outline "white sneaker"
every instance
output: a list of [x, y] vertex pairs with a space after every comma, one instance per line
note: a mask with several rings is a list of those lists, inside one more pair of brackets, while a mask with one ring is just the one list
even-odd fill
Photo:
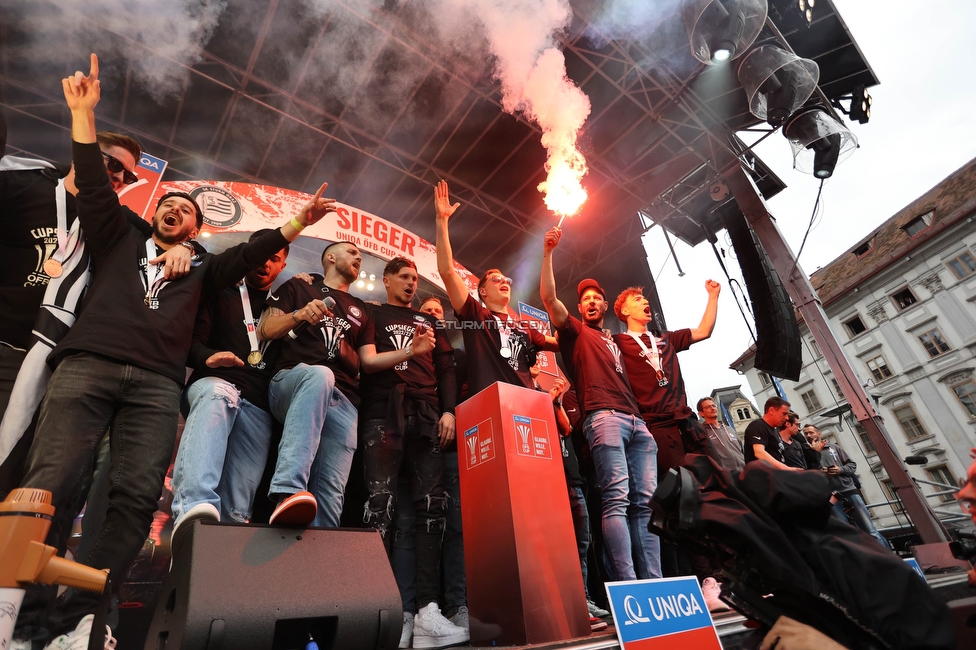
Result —
[[459, 627], [444, 617], [435, 602], [432, 602], [420, 610], [414, 619], [413, 636], [413, 648], [440, 648], [467, 643], [470, 638], [469, 630]]
[[[91, 628], [94, 616], [90, 614], [82, 618], [74, 631], [66, 635], [62, 635], [56, 638], [47, 645], [43, 650], [88, 650]], [[112, 650], [116, 648], [116, 640], [112, 635], [110, 626], [106, 625], [106, 634], [104, 650]]]
[[215, 506], [209, 503], [199, 503], [186, 511], [174, 524], [171, 536], [171, 553], [174, 557], [178, 552], [183, 543], [183, 539], [191, 528], [192, 522], [197, 520], [220, 521], [219, 512]]
[[460, 606], [457, 611], [449, 620], [457, 626], [466, 629], [470, 629], [469, 623], [468, 608], [465, 606]]
[[717, 581], [711, 577], [707, 577], [702, 582], [702, 590], [707, 608], [712, 613], [726, 612], [730, 611], [730, 607], [725, 602], [720, 599], [721, 589]]
[[403, 612], [403, 623], [401, 636], [398, 648], [403, 649], [410, 648], [413, 636], [413, 632], [415, 613]]
[[592, 617], [603, 618], [609, 616], [610, 612], [600, 607], [590, 600], [587, 600], [587, 604], [589, 615]]

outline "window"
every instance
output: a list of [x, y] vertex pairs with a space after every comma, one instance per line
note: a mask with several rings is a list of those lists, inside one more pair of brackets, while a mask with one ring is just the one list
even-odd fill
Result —
[[759, 375], [760, 382], [763, 387], [769, 387], [772, 383], [770, 376], [766, 373], [761, 371], [760, 370]]
[[850, 336], [854, 337], [866, 331], [866, 327], [858, 315], [843, 323]]
[[[946, 466], [944, 465], [926, 469], [926, 472], [932, 482], [943, 484], [946, 487], [936, 486], [932, 486], [933, 490], [939, 492], [957, 488], [958, 484]], [[954, 500], [954, 494], [946, 494], [938, 498], [944, 502], [950, 502]]]
[[934, 328], [918, 336], [918, 338], [924, 347], [929, 356], [934, 358], [950, 350], [951, 349], [938, 328]]
[[883, 480], [881, 483], [887, 500], [892, 502], [891, 507], [895, 514], [904, 512], [904, 508], [894, 489], [893, 484], [891, 480]]
[[876, 450], [866, 431], [858, 421], [854, 421], [853, 425], [853, 429], [860, 439], [862, 447], [866, 455], [876, 454]]
[[911, 405], [906, 404], [893, 409], [893, 414], [898, 421], [906, 436], [909, 441], [924, 437], [928, 435], [918, 418], [916, 413]]
[[947, 262], [946, 263], [957, 279], [963, 279], [973, 274], [976, 270], [976, 260], [968, 251]]
[[830, 378], [833, 388], [834, 392], [838, 399], [844, 400], [845, 397], [837, 379], [833, 377]]
[[873, 377], [876, 382], [880, 382], [892, 376], [892, 373], [887, 365], [886, 361], [883, 356], [880, 355], [867, 361], [866, 364]]
[[743, 407], [744, 418], [742, 418], [747, 420], [752, 418], [751, 417], [750, 411], [748, 407]]
[[955, 385], [950, 387], [963, 407], [967, 412], [970, 418], [976, 418], [976, 382], [969, 380], [964, 383]]
[[800, 395], [803, 402], [808, 413], [812, 413], [821, 409], [822, 405], [814, 389], [810, 389], [809, 391], [805, 392]]
[[823, 354], [820, 349], [815, 339], [810, 339], [810, 345], [813, 352], [815, 356], [815, 358], [819, 358], [823, 356]]
[[873, 247], [873, 238], [868, 241], [863, 243], [852, 251], [855, 256], [859, 258], [871, 251]]
[[917, 298], [913, 293], [909, 287], [904, 287], [891, 295], [890, 298], [898, 310], [903, 310], [918, 302]]
[[740, 408], [738, 409], [737, 410], [737, 415], [739, 420], [741, 420], [745, 419], [743, 415], [743, 412], [741, 408]]
[[934, 215], [934, 211], [930, 211], [925, 214], [915, 218], [906, 223], [902, 228], [910, 237], [913, 237], [925, 230], [931, 223]]

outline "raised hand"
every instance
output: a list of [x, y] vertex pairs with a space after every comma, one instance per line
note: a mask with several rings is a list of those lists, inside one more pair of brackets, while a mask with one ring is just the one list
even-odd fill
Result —
[[62, 80], [62, 87], [67, 104], [71, 111], [92, 111], [100, 98], [100, 83], [98, 79], [99, 70], [97, 57], [93, 52], [90, 56], [90, 73], [86, 76], [80, 71], [76, 71], [74, 75]]
[[335, 198], [322, 198], [322, 194], [328, 186], [327, 182], [320, 186], [310, 202], [304, 206], [301, 211], [298, 220], [305, 225], [311, 225], [317, 222], [330, 212], [336, 212]]
[[717, 282], [710, 279], [706, 281], [705, 286], [706, 290], [710, 296], [718, 296], [721, 289], [721, 285]]
[[460, 203], [450, 204], [448, 185], [445, 180], [441, 180], [434, 188], [434, 205], [436, 218], [445, 220], [452, 216], [456, 210], [460, 207]]
[[311, 325], [316, 325], [326, 316], [332, 316], [332, 312], [328, 309], [322, 300], [315, 299], [311, 301], [304, 307], [296, 312], [295, 317], [300, 320], [305, 320]]
[[232, 352], [228, 351], [222, 351], [211, 355], [206, 361], [206, 366], [210, 368], [227, 367], [240, 367], [244, 365], [244, 362]]
[[435, 342], [434, 332], [430, 328], [418, 326], [415, 330], [413, 338], [411, 342], [411, 351], [413, 355], [425, 354], [433, 350]]
[[544, 238], [544, 252], [549, 253], [557, 247], [561, 237], [561, 229], [558, 227], [552, 227], [546, 234]]

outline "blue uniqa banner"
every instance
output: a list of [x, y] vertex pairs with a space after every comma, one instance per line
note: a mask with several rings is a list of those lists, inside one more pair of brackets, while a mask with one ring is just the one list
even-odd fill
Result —
[[681, 648], [685, 650], [721, 650], [721, 646], [699, 584], [695, 577], [683, 577], [610, 583], [605, 584], [620, 644], [624, 650], [655, 650], [669, 648]]

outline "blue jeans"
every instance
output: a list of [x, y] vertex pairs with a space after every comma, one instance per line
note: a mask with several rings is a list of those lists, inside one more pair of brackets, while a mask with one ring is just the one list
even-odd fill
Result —
[[585, 594], [587, 599], [590, 600], [588, 588], [587, 556], [590, 542], [589, 519], [586, 503], [582, 487], [576, 486], [568, 486], [568, 495], [572, 513]]
[[[172, 454], [176, 434], [181, 388], [174, 380], [159, 374], [93, 354], [81, 353], [66, 357], [55, 370], [42, 403], [35, 438], [30, 452], [24, 486], [52, 491], [52, 504], [57, 509], [46, 542], [63, 552], [79, 507], [79, 496], [89, 479], [96, 449], [111, 422], [111, 480], [104, 523], [91, 542], [90, 550], [78, 559], [86, 565], [111, 570], [114, 588], [118, 588], [147, 538]], [[78, 590], [58, 605], [47, 626], [53, 636], [75, 628], [82, 617], [95, 611], [100, 595]], [[31, 586], [17, 621], [16, 639], [35, 638], [45, 623], [46, 593]]]
[[602, 495], [602, 528], [605, 547], [611, 558], [613, 567], [613, 579], [618, 581], [661, 577], [660, 539], [648, 531], [650, 516], [650, 499], [657, 486], [656, 463], [656, 444], [641, 417], [606, 409], [590, 412], [583, 425], [583, 431], [590, 446], [598, 484]]
[[851, 509], [850, 517], [853, 519], [854, 525], [862, 531], [871, 535], [877, 539], [879, 543], [887, 549], [892, 550], [891, 545], [876, 529], [861, 495], [856, 493], [840, 497], [838, 501], [832, 505], [832, 514], [841, 521], [845, 523], [851, 523], [845, 508], [845, 501], [850, 505]]
[[272, 419], [271, 415], [240, 396], [240, 392], [231, 382], [215, 377], [203, 377], [186, 388], [186, 397], [190, 407], [174, 466], [172, 513], [177, 522], [191, 507], [208, 502], [218, 510], [222, 521], [247, 523], [258, 485], [263, 475], [270, 443]]
[[269, 389], [269, 400], [273, 415], [284, 424], [278, 459], [268, 493], [273, 499], [307, 490], [315, 496], [319, 509], [312, 526], [338, 527], [342, 510], [344, 492], [348, 479], [357, 442], [358, 411], [336, 386], [333, 371], [324, 366], [300, 363], [293, 368], [279, 371], [272, 380]]

